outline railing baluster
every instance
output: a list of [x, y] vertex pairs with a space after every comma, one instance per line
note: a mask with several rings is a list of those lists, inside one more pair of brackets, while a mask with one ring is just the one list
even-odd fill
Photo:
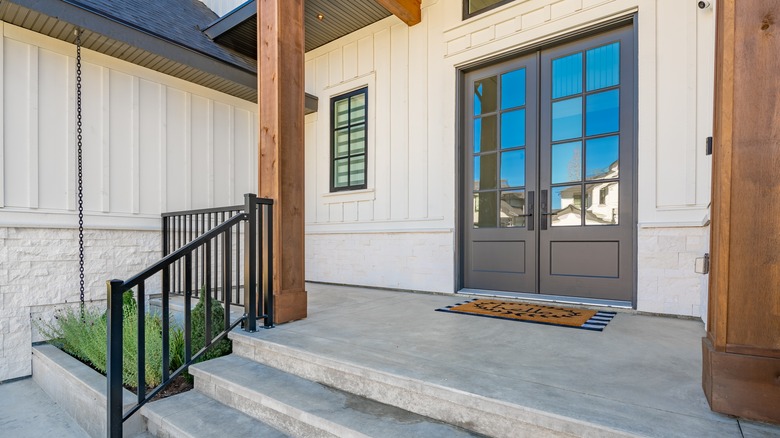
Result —
[[189, 362], [192, 356], [191, 335], [191, 317], [192, 273], [192, 252], [186, 254], [185, 259], [185, 283], [184, 306], [184, 324], [185, 346], [185, 362]]
[[[193, 268], [194, 286], [193, 295], [198, 298], [200, 298], [199, 281], [199, 274], [198, 270], [199, 254], [200, 248], [196, 248], [194, 252], [193, 263]], [[191, 217], [191, 223], [193, 227], [193, 231], [191, 241], [195, 238], [199, 236], [199, 228], [197, 219], [197, 215], [193, 214]]]
[[137, 329], [138, 333], [137, 338], [137, 356], [138, 360], [137, 369], [137, 395], [138, 403], [143, 403], [146, 393], [145, 375], [146, 365], [145, 342], [146, 337], [145, 328], [145, 283], [141, 282], [138, 286], [137, 307]]
[[231, 234], [230, 230], [223, 233], [223, 249], [222, 253], [223, 261], [223, 278], [224, 282], [223, 286], [224, 324], [225, 330], [230, 326], [230, 295], [229, 291], [232, 289], [231, 281], [232, 277], [231, 272], [232, 272], [231, 261]]
[[170, 270], [167, 266], [162, 269], [162, 294], [161, 298], [162, 340], [162, 375], [163, 381], [168, 381], [170, 374], [170, 315], [169, 304], [171, 276]]

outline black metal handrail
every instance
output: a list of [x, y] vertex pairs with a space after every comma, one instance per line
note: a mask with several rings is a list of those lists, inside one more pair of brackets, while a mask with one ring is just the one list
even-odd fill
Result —
[[[162, 251], [164, 256], [196, 238], [233, 215], [244, 210], [244, 205], [201, 209], [162, 213]], [[211, 288], [212, 281], [207, 276], [206, 267], [209, 261], [210, 248], [207, 246], [196, 250], [193, 260], [195, 265], [193, 272], [195, 284], [206, 284], [207, 292], [211, 293], [215, 299], [224, 300], [223, 294], [227, 293], [231, 304], [242, 306], [243, 302], [240, 287], [242, 283], [240, 279], [241, 271], [240, 267], [241, 259], [239, 255], [241, 251], [242, 232], [241, 227], [235, 227], [232, 249], [236, 255], [236, 262], [233, 267], [234, 285], [234, 290], [223, 290], [218, 283]], [[184, 272], [184, 261], [180, 260], [171, 266], [172, 276], [172, 286], [171, 293], [183, 296]], [[268, 205], [271, 200], [257, 198], [258, 206]], [[200, 290], [194, 290], [193, 297], [200, 298]]]
[[[244, 206], [163, 214], [163, 258], [143, 271], [126, 280], [111, 280], [107, 282], [108, 301], [107, 322], [107, 437], [122, 437], [122, 424], [175, 378], [206, 353], [209, 347], [224, 339], [230, 331], [241, 323], [245, 331], [255, 331], [258, 319], [263, 318], [265, 328], [273, 327], [273, 283], [270, 278], [273, 271], [273, 201], [246, 194]], [[162, 331], [162, 383], [147, 393], [145, 383], [145, 315], [146, 281], [158, 273], [162, 273], [161, 307]], [[123, 293], [137, 288], [138, 324], [137, 403], [123, 414], [122, 396], [123, 344]], [[185, 243], [174, 241], [179, 247], [167, 254], [170, 236], [166, 236], [166, 219], [215, 213], [223, 214], [220, 223]], [[184, 296], [184, 364], [171, 373], [168, 368], [170, 361], [170, 295], [179, 291]], [[192, 330], [191, 323], [192, 297], [196, 295], [199, 271], [206, 291], [200, 299], [204, 300], [205, 314], [204, 347], [192, 354]], [[223, 293], [219, 297], [224, 304], [224, 329], [212, 338], [211, 303], [214, 298], [211, 289], [220, 278]], [[231, 322], [230, 307], [240, 301], [231, 297], [235, 278], [237, 295], [243, 285], [242, 304], [244, 308], [244, 315]], [[239, 244], [233, 245], [233, 233], [244, 238], [243, 253]], [[244, 256], [243, 277], [237, 273], [241, 252]], [[171, 287], [175, 282], [180, 288], [174, 292]], [[232, 269], [235, 256], [236, 272]], [[224, 220], [227, 212], [234, 213]]]

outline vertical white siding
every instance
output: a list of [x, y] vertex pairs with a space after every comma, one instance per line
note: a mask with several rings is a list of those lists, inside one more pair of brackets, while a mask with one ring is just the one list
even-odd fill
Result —
[[139, 162], [143, 164], [138, 171], [139, 179], [139, 193], [144, 195], [139, 197], [139, 212], [143, 214], [154, 214], [159, 211], [162, 204], [161, 193], [162, 182], [161, 178], [163, 166], [160, 157], [164, 150], [162, 137], [165, 127], [162, 108], [164, 108], [162, 100], [163, 86], [147, 80], [139, 80], [139, 96], [138, 107], [146, 109], [138, 113]]
[[377, 73], [375, 90], [369, 90], [369, 96], [375, 96], [374, 100], [368, 99], [378, 109], [377, 113], [382, 114], [373, 121], [369, 120], [369, 131], [374, 127], [376, 143], [376, 162], [380, 163], [374, 168], [377, 196], [374, 205], [374, 220], [388, 220], [391, 215], [391, 195], [394, 188], [391, 182], [391, 176], [393, 169], [391, 159], [391, 133], [394, 129], [389, 114], [392, 94], [390, 77], [391, 57], [390, 29], [382, 29], [374, 34], [374, 46], [375, 68]]
[[70, 131], [68, 118], [61, 116], [71, 111], [68, 91], [71, 87], [69, 75], [59, 73], [68, 71], [68, 58], [47, 50], [39, 50], [39, 92], [38, 97], [39, 101], [37, 119], [41, 120], [38, 124], [38, 152], [38, 180], [39, 206], [44, 209], [66, 209], [68, 205], [69, 175], [67, 164], [70, 160], [69, 147]]
[[[84, 206], [86, 213], [110, 225], [112, 216], [123, 217], [123, 226], [156, 227], [160, 212], [241, 203], [244, 192], [256, 192], [256, 112], [254, 104], [83, 49], [82, 69]], [[3, 105], [0, 114], [1, 151], [0, 156], [0, 223], [11, 224], [40, 219], [52, 225], [73, 226], [76, 206], [75, 46], [1, 22], [0, 49]]]

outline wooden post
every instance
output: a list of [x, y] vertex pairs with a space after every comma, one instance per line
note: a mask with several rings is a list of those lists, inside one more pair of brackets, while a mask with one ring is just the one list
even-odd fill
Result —
[[719, 0], [716, 8], [717, 20], [715, 100], [711, 228], [712, 267], [710, 277], [707, 336], [703, 340], [703, 388], [712, 409], [719, 412], [752, 419], [780, 423], [780, 255], [780, 150], [780, 8], [778, 0]]
[[273, 237], [275, 322], [280, 323], [305, 318], [307, 314], [307, 298], [304, 279], [304, 51], [303, 0], [258, 0], [258, 48], [259, 170], [258, 180], [260, 196], [275, 199]]

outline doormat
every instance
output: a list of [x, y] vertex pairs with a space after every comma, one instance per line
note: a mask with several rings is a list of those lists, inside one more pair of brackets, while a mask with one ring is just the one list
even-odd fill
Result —
[[542, 324], [562, 326], [597, 331], [602, 331], [617, 313], [610, 312], [534, 304], [486, 299], [473, 299], [442, 308], [436, 309], [436, 311], [455, 313]]

